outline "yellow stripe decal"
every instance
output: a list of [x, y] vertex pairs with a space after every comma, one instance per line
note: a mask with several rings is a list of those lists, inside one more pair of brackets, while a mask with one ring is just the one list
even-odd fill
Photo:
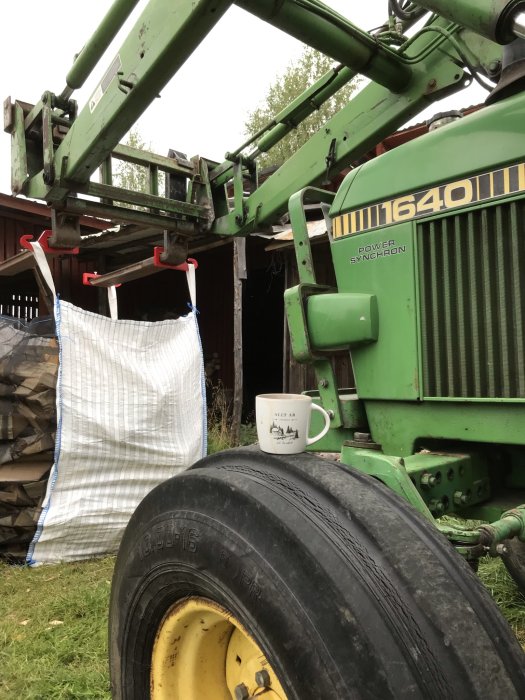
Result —
[[429, 216], [449, 210], [519, 193], [525, 191], [525, 162], [456, 181], [360, 208], [333, 218], [333, 238], [340, 238], [393, 224]]

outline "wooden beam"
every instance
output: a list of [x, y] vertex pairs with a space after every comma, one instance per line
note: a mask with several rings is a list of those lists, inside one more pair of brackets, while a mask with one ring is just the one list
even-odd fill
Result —
[[1, 262], [0, 263], [0, 276], [12, 276], [31, 269], [34, 267], [34, 257], [32, 251], [23, 251]]

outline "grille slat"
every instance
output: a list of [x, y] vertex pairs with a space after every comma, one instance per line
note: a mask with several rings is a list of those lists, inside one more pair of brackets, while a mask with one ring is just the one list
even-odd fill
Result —
[[[446, 369], [445, 373], [446, 381], [446, 389], [448, 393], [454, 390], [455, 380], [455, 369], [453, 354], [454, 337], [453, 328], [454, 321], [453, 312], [455, 308], [454, 299], [454, 285], [442, 285], [444, 316], [444, 339], [446, 363]], [[442, 221], [442, 265], [443, 275], [445, 279], [453, 279], [452, 266], [454, 258], [451, 249], [453, 242], [447, 219]]]
[[[467, 298], [465, 292], [465, 285], [457, 285], [457, 296], [456, 300], [457, 316], [457, 322], [456, 331], [458, 339], [458, 344], [459, 354], [457, 359], [458, 377], [461, 393], [464, 394], [468, 391], [468, 382], [470, 373], [467, 358], [467, 335], [466, 330], [469, 319], [469, 314], [470, 310], [467, 304]], [[461, 250], [462, 232], [461, 226], [462, 220], [457, 216], [454, 221], [454, 255], [455, 269], [454, 271], [455, 279], [461, 279], [467, 276], [466, 262]]]
[[425, 396], [468, 398], [525, 398], [525, 236], [524, 231], [525, 203], [513, 202], [418, 224], [418, 239], [421, 286], [421, 312], [423, 383]]
[[[523, 300], [525, 293], [525, 286], [523, 283], [523, 274], [520, 268], [520, 258], [516, 255], [511, 256], [510, 283], [510, 288], [513, 301], [513, 323], [516, 328], [525, 328], [524, 319], [524, 305]], [[516, 335], [516, 355], [517, 361], [516, 374], [516, 378], [519, 394], [524, 396], [525, 392], [525, 363], [523, 359], [525, 356], [525, 340], [523, 332]], [[519, 250], [519, 235], [517, 209], [511, 209], [509, 226], [510, 230], [510, 240], [511, 250]]]
[[[469, 338], [467, 356], [472, 361], [471, 368], [471, 382], [466, 393], [473, 392], [473, 396], [480, 396], [482, 391], [480, 379], [482, 359], [479, 352], [473, 352], [473, 348], [480, 348], [481, 326], [482, 320], [481, 316], [483, 308], [478, 299], [478, 293], [476, 259], [472, 256], [465, 256], [463, 251], [463, 257], [467, 257], [469, 276], [468, 292], [470, 293], [470, 307], [471, 325], [468, 334]], [[475, 231], [475, 218], [472, 212], [467, 215], [467, 245], [469, 250], [474, 250], [476, 246]]]

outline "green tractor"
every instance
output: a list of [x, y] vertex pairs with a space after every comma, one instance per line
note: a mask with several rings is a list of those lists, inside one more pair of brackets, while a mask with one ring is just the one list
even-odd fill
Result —
[[[53, 244], [62, 249], [83, 243], [74, 217], [90, 212], [148, 226], [173, 224], [165, 246], [165, 262], [175, 264], [185, 257], [191, 237], [249, 234], [289, 210], [301, 283], [284, 294], [294, 358], [314, 366], [318, 387], [307, 393], [329, 413], [330, 429], [314, 450], [339, 455], [334, 460], [312, 454], [272, 455], [254, 446], [211, 455], [152, 491], [133, 515], [120, 546], [112, 588], [110, 619], [110, 655], [113, 693], [117, 700], [213, 700], [480, 699], [525, 698], [525, 656], [475, 572], [480, 557], [500, 555], [521, 589], [525, 591], [525, 163], [524, 125], [525, 3], [514, 0], [426, 0], [416, 3], [389, 0], [389, 20], [374, 35], [365, 33], [317, 0], [239, 0], [237, 4], [341, 62], [222, 164], [198, 159], [192, 170], [157, 156], [151, 165], [191, 181], [185, 201], [113, 189], [108, 168], [102, 185], [89, 182], [89, 174], [108, 158], [126, 155], [117, 141], [231, 3], [216, 0], [184, 1], [150, 0], [137, 24], [148, 31], [131, 33], [96, 94], [96, 102], [78, 114], [70, 98], [100, 57], [95, 38], [77, 59], [61, 95], [46, 94], [38, 105], [7, 104], [7, 127], [13, 138], [14, 191], [48, 200], [56, 211]], [[351, 170], [335, 195], [318, 188], [328, 173], [340, 170], [430, 104], [475, 80], [493, 86], [488, 106]], [[256, 159], [358, 72], [372, 80], [274, 175], [258, 187]], [[337, 286], [318, 284], [306, 223], [305, 204], [321, 203], [326, 215]], [[114, 35], [136, 3], [117, 1], [99, 31], [105, 42]], [[332, 358], [350, 352], [357, 389], [337, 387]], [[485, 524], [461, 527], [439, 517], [452, 514]], [[45, 136], [55, 123], [66, 130], [60, 139]], [[148, 214], [115, 205], [124, 201], [148, 208]], [[43, 126], [41, 143], [31, 128], [38, 119]], [[225, 184], [234, 192], [229, 206]]]

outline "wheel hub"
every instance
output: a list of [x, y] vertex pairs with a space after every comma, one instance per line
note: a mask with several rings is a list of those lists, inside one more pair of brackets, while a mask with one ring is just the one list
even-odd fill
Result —
[[159, 627], [153, 647], [150, 683], [152, 700], [201, 700], [205, 698], [216, 700], [247, 700], [255, 695], [266, 700], [286, 700], [286, 696], [272, 668], [256, 642], [239, 621], [227, 610], [213, 601], [203, 598], [191, 597], [177, 603], [168, 610]]

